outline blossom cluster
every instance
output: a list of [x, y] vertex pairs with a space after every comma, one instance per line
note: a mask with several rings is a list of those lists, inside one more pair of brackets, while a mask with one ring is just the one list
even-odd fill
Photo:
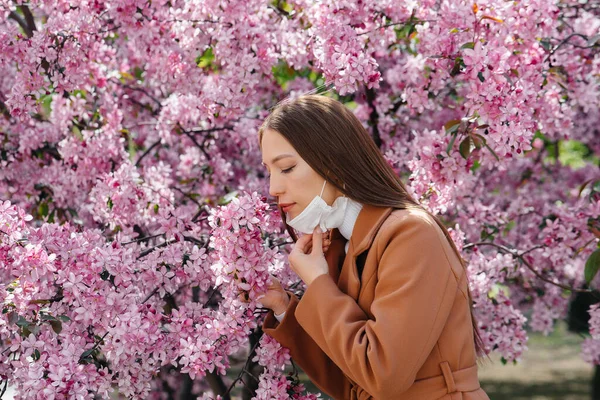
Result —
[[[0, 379], [15, 386], [19, 398], [105, 398], [113, 388], [131, 398], [165, 398], [185, 389], [203, 399], [223, 396], [203, 378], [223, 384], [234, 360], [248, 352], [248, 335], [261, 324], [257, 300], [273, 274], [286, 286], [302, 287], [285, 262], [290, 238], [279, 227], [276, 210], [257, 194], [268, 193], [256, 131], [272, 107], [282, 99], [329, 87], [328, 94], [348, 103], [414, 197], [434, 213], [443, 214], [467, 263], [476, 316], [488, 351], [498, 351], [506, 361], [520, 360], [527, 347], [526, 327], [547, 334], [566, 313], [573, 290], [600, 289], [600, 274], [590, 277], [600, 236], [600, 183], [598, 179], [600, 87], [600, 19], [591, 4], [574, 0], [511, 2], [500, 0], [338, 1], [296, 0], [87, 1], [0, 1], [0, 302]], [[301, 396], [279, 368], [285, 351], [266, 339], [259, 359], [266, 369], [256, 393], [262, 396]], [[598, 307], [591, 307], [590, 337], [582, 345], [582, 358], [599, 365]]]
[[320, 398], [320, 394], [307, 393], [303, 394], [305, 390], [303, 384], [299, 383], [297, 376], [291, 375], [287, 376], [283, 374], [284, 368], [291, 365], [291, 358], [288, 349], [284, 348], [274, 339], [264, 334], [261, 339], [253, 361], [264, 367], [264, 371], [259, 377], [259, 386], [256, 392], [255, 400], [264, 400], [279, 399], [284, 400], [288, 399], [299, 400], [315, 400]]

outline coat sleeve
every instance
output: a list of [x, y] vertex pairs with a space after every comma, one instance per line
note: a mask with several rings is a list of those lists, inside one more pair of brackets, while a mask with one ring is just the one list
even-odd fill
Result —
[[448, 316], [458, 289], [457, 279], [454, 274], [443, 242], [445, 238], [435, 223], [417, 214], [407, 214], [400, 216], [389, 215], [393, 219], [383, 226], [373, 245], [380, 256], [377, 271], [377, 283], [371, 308], [372, 320], [367, 316], [354, 299], [341, 291], [329, 276], [325, 275], [317, 277], [307, 289], [296, 310], [296, 318], [303, 328], [351, 380], [376, 399], [396, 399], [414, 383], [416, 375], [437, 342]]
[[289, 291], [290, 301], [284, 317], [280, 324], [270, 310], [263, 324], [263, 331], [274, 338], [282, 345], [290, 350], [291, 357], [302, 369], [316, 386], [335, 399], [350, 399], [350, 382], [343, 373], [304, 330], [298, 323], [294, 314], [298, 303], [298, 298]]

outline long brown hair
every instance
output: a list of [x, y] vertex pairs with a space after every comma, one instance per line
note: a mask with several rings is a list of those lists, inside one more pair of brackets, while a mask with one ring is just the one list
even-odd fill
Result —
[[[348, 197], [363, 204], [401, 209], [416, 209], [424, 211], [432, 217], [442, 230], [466, 271], [466, 262], [461, 256], [447, 229], [441, 220], [426, 209], [410, 196], [400, 178], [386, 161], [365, 128], [352, 111], [335, 99], [319, 95], [304, 95], [292, 100], [282, 102], [275, 107], [259, 129], [259, 144], [261, 144], [264, 131], [268, 129], [276, 131], [285, 137], [302, 158], [317, 172]], [[478, 356], [484, 355], [484, 348], [473, 311], [473, 303], [470, 291], [467, 287], [473, 325], [476, 352]], [[287, 224], [284, 212], [280, 212], [285, 226], [293, 240], [297, 238], [292, 228]]]

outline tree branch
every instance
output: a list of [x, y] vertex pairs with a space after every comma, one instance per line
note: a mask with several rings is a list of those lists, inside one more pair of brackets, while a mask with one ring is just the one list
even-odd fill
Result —
[[200, 149], [205, 156], [207, 160], [210, 160], [211, 158], [204, 147], [204, 146], [199, 143], [198, 142], [190, 132], [191, 131], [186, 130], [178, 124], [179, 127], [184, 134]]
[[135, 166], [138, 167], [142, 159], [152, 151], [152, 149], [153, 149], [161, 143], [161, 140], [159, 139], [154, 143], [141, 155], [137, 161], [136, 160]]
[[34, 18], [28, 6], [24, 5], [20, 5], [22, 6], [18, 6], [18, 7], [24, 15], [27, 25], [31, 32], [37, 31]]
[[32, 38], [33, 32], [37, 30], [33, 18], [32, 14], [27, 6], [18, 6], [25, 18], [24, 20], [19, 14], [18, 15], [15, 11], [11, 11], [8, 18], [16, 21], [23, 30], [25, 34], [26, 34], [28, 38]]
[[501, 245], [491, 242], [477, 242], [475, 243], [470, 243], [464, 246], [463, 245], [463, 249], [469, 249], [469, 248], [481, 245], [486, 245], [494, 247], [500, 250], [517, 258], [531, 271], [541, 280], [548, 283], [563, 289], [566, 290], [579, 293], [592, 293], [592, 290], [586, 289], [580, 289], [561, 284], [543, 276], [537, 271], [534, 268], [523, 256], [525, 254], [533, 249], [528, 250], [522, 253], [520, 253], [516, 250], [511, 249], [505, 246]]

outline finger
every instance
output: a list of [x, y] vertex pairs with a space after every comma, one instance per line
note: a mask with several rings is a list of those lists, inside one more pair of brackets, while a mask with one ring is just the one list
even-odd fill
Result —
[[270, 275], [268, 279], [268, 288], [270, 289], [275, 288], [281, 285], [278, 279], [275, 277], [271, 275]]
[[313, 234], [305, 234], [297, 240], [294, 249], [298, 249], [300, 251], [305, 254], [309, 252], [308, 247], [310, 243], [311, 245], [312, 239]]
[[323, 233], [320, 227], [321, 226], [317, 226], [313, 232], [312, 243], [312, 254], [318, 254], [323, 252], [322, 242], [323, 240]]

